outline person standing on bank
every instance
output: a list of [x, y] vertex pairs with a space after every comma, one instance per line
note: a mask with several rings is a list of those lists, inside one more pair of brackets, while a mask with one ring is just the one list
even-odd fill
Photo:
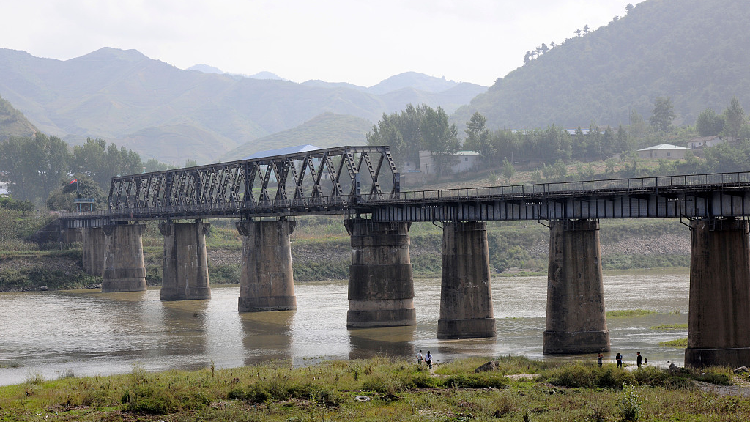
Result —
[[622, 355], [618, 352], [616, 356], [617, 369], [618, 368], [622, 368]]
[[419, 350], [416, 357], [417, 357], [417, 362], [420, 366], [421, 365], [424, 359], [423, 355], [422, 354], [422, 350]]
[[597, 362], [599, 367], [602, 367], [603, 363], [603, 354], [600, 352], [598, 355]]
[[641, 366], [643, 362], [643, 358], [639, 351], [638, 353], [637, 351], [636, 363], [638, 368], [641, 368]]
[[428, 351], [425, 360], [425, 361], [427, 364], [429, 369], [432, 369], [432, 356], [429, 350]]

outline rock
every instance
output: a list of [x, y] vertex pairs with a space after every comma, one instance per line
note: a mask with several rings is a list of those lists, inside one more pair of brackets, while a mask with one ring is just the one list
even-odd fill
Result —
[[484, 364], [477, 368], [476, 368], [474, 372], [477, 373], [491, 371], [495, 370], [497, 368], [497, 364], [495, 361], [491, 361]]
[[734, 372], [736, 374], [743, 374], [749, 372], [748, 368], [745, 366], [741, 366], [741, 367], [734, 369], [733, 373]]
[[44, 285], [42, 286], [40, 286], [39, 289], [41, 291], [47, 291], [49, 290], [48, 286]]

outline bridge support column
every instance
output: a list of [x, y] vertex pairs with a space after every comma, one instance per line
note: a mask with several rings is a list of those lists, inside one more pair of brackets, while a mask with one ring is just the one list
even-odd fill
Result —
[[546, 330], [543, 336], [543, 354], [578, 354], [608, 351], [610, 346], [604, 303], [599, 230], [598, 220], [563, 220], [550, 222], [549, 262], [546, 319]]
[[145, 271], [142, 242], [142, 232], [146, 226], [139, 224], [116, 224], [103, 227], [106, 247], [102, 288], [102, 292], [129, 292], [146, 290]]
[[183, 223], [163, 222], [159, 224], [159, 229], [164, 238], [163, 275], [163, 282], [160, 294], [160, 300], [196, 300], [209, 299], [211, 295], [209, 284], [207, 251], [205, 240], [205, 235], [210, 225], [199, 220], [194, 223]]
[[347, 315], [347, 327], [354, 328], [385, 326], [403, 326], [416, 325], [416, 315], [413, 301], [414, 290], [409, 252], [410, 239], [408, 233], [410, 223], [373, 222], [369, 219], [345, 219], [345, 225], [351, 237], [352, 255], [348, 290], [349, 308]]
[[105, 236], [103, 229], [100, 227], [93, 228], [92, 227], [81, 228], [82, 240], [82, 262], [84, 271], [88, 274], [95, 276], [103, 276], [106, 249]]
[[244, 221], [237, 223], [237, 229], [243, 237], [243, 243], [240, 285], [240, 294], [238, 308], [239, 312], [275, 311], [296, 310], [297, 306], [294, 290], [290, 236], [296, 224], [295, 222], [286, 220], [276, 220], [272, 221]]
[[488, 243], [486, 231], [486, 222], [468, 222], [444, 223], [442, 251], [442, 280], [440, 310], [437, 334], [438, 339], [461, 338], [483, 338], [496, 336], [496, 330], [491, 293]]
[[750, 364], [750, 299], [750, 250], [748, 242], [749, 221], [739, 220], [696, 220], [691, 222], [691, 267], [690, 274], [688, 346], [685, 353], [685, 364], [694, 367], [717, 365], [737, 367]]

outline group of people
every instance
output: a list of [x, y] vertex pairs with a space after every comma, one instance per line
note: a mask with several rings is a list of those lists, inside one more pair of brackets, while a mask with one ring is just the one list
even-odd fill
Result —
[[422, 356], [422, 350], [418, 350], [420, 351], [417, 354], [417, 362], [420, 366], [424, 360], [425, 364], [426, 363], [429, 369], [432, 369], [432, 356], [429, 350], [427, 352], [426, 356]]
[[[639, 369], [645, 362], [647, 365], [647, 359], [644, 359], [640, 352], [636, 352], [636, 364]], [[618, 352], [615, 357], [617, 368], [622, 368], [623, 364], [623, 356]], [[603, 354], [599, 352], [598, 356], [597, 361], [599, 367], [603, 366]]]

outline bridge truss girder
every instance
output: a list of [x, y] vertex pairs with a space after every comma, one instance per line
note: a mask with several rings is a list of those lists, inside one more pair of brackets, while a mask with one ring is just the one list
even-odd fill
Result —
[[112, 218], [149, 219], [236, 216], [240, 217], [296, 215], [306, 213], [340, 213], [354, 208], [357, 203], [396, 198], [400, 191], [400, 177], [387, 146], [363, 146], [359, 147], [339, 147], [285, 155], [235, 161], [188, 168], [117, 177], [112, 178], [109, 195], [109, 213]]

